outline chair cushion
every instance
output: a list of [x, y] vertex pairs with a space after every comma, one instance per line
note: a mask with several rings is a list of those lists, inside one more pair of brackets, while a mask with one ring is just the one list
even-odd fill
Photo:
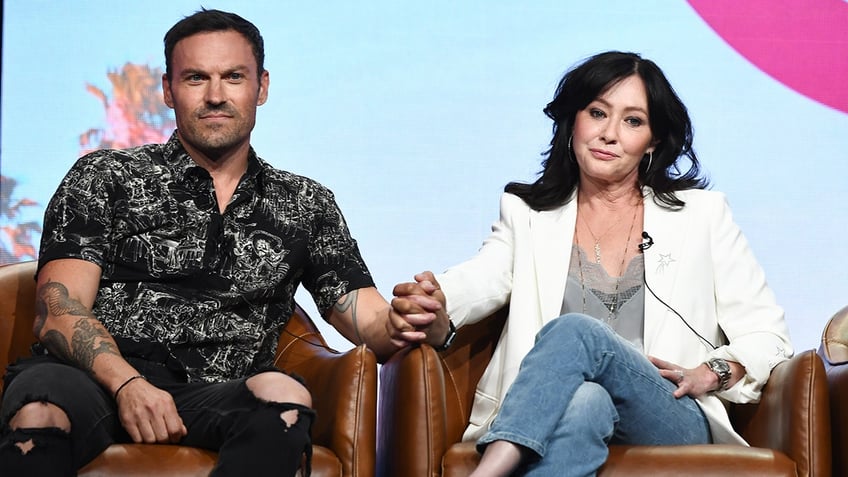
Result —
[[[742, 477], [797, 476], [796, 465], [784, 454], [768, 449], [729, 445], [694, 445], [690, 446], [611, 446], [609, 458], [598, 473], [598, 477], [678, 477], [682, 475], [732, 475]], [[473, 442], [462, 442], [450, 447], [442, 460], [443, 477], [467, 477], [480, 461]]]
[[[172, 445], [128, 444], [114, 444], [82, 469], [78, 475], [82, 477], [148, 477], [154, 475], [158, 477], [207, 477], [216, 463], [217, 453], [203, 449]], [[315, 446], [313, 450], [312, 477], [342, 477], [342, 465], [337, 456], [325, 447]]]

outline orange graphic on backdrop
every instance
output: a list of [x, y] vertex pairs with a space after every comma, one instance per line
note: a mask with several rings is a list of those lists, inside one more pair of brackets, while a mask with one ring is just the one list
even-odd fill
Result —
[[[80, 155], [104, 148], [125, 148], [150, 143], [159, 143], [167, 141], [176, 126], [170, 109], [164, 104], [161, 89], [161, 69], [143, 65], [128, 63], [118, 70], [106, 73], [112, 87], [111, 96], [92, 84], [86, 84], [86, 90], [101, 101], [105, 110], [105, 127], [89, 129], [79, 136]], [[41, 232], [40, 223], [25, 220], [21, 212], [26, 208], [39, 206], [38, 202], [29, 198], [16, 199], [13, 193], [19, 181], [12, 177], [0, 176], [0, 264], [12, 263], [37, 257], [37, 237]]]
[[104, 148], [125, 148], [150, 143], [159, 143], [167, 141], [176, 126], [170, 109], [164, 104], [161, 89], [162, 70], [157, 68], [152, 69], [148, 66], [128, 63], [119, 71], [110, 71], [107, 76], [112, 84], [112, 95], [111, 99], [100, 89], [90, 84], [86, 87], [87, 91], [102, 101], [106, 114], [107, 129], [95, 128], [89, 129], [80, 136], [81, 154]]

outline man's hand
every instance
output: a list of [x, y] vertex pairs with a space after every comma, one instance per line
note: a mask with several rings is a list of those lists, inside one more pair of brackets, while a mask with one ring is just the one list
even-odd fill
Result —
[[134, 379], [128, 383], [118, 392], [116, 399], [121, 423], [133, 441], [137, 443], [158, 444], [177, 444], [187, 433], [187, 429], [178, 413], [172, 396], [167, 392], [157, 388], [143, 379]]
[[445, 310], [446, 306], [446, 298], [432, 272], [426, 271], [414, 276], [415, 282], [410, 282], [397, 284], [393, 289], [394, 298], [391, 303], [394, 313], [398, 314], [404, 322], [424, 334], [416, 341], [424, 342], [437, 347], [444, 343], [449, 331], [449, 318]]

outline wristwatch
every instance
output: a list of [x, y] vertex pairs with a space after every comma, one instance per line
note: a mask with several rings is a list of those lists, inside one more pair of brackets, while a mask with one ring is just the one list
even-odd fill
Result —
[[718, 376], [719, 382], [718, 386], [715, 391], [723, 391], [727, 389], [732, 373], [729, 365], [726, 360], [719, 358], [711, 358], [706, 363], [711, 371], [715, 373]]
[[447, 350], [451, 345], [455, 339], [457, 335], [457, 330], [453, 322], [449, 318], [449, 332], [445, 341], [441, 346], [435, 347], [435, 351], [441, 352]]

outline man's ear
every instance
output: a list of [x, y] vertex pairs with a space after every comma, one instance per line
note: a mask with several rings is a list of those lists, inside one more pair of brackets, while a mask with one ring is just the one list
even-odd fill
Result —
[[171, 91], [169, 78], [168, 78], [167, 74], [162, 74], [162, 81], [163, 99], [165, 103], [169, 108], [173, 109], [174, 105], [172, 96]]
[[260, 76], [259, 81], [259, 92], [257, 100], [257, 106], [263, 105], [267, 101], [269, 84], [270, 80], [268, 71], [264, 70]]

